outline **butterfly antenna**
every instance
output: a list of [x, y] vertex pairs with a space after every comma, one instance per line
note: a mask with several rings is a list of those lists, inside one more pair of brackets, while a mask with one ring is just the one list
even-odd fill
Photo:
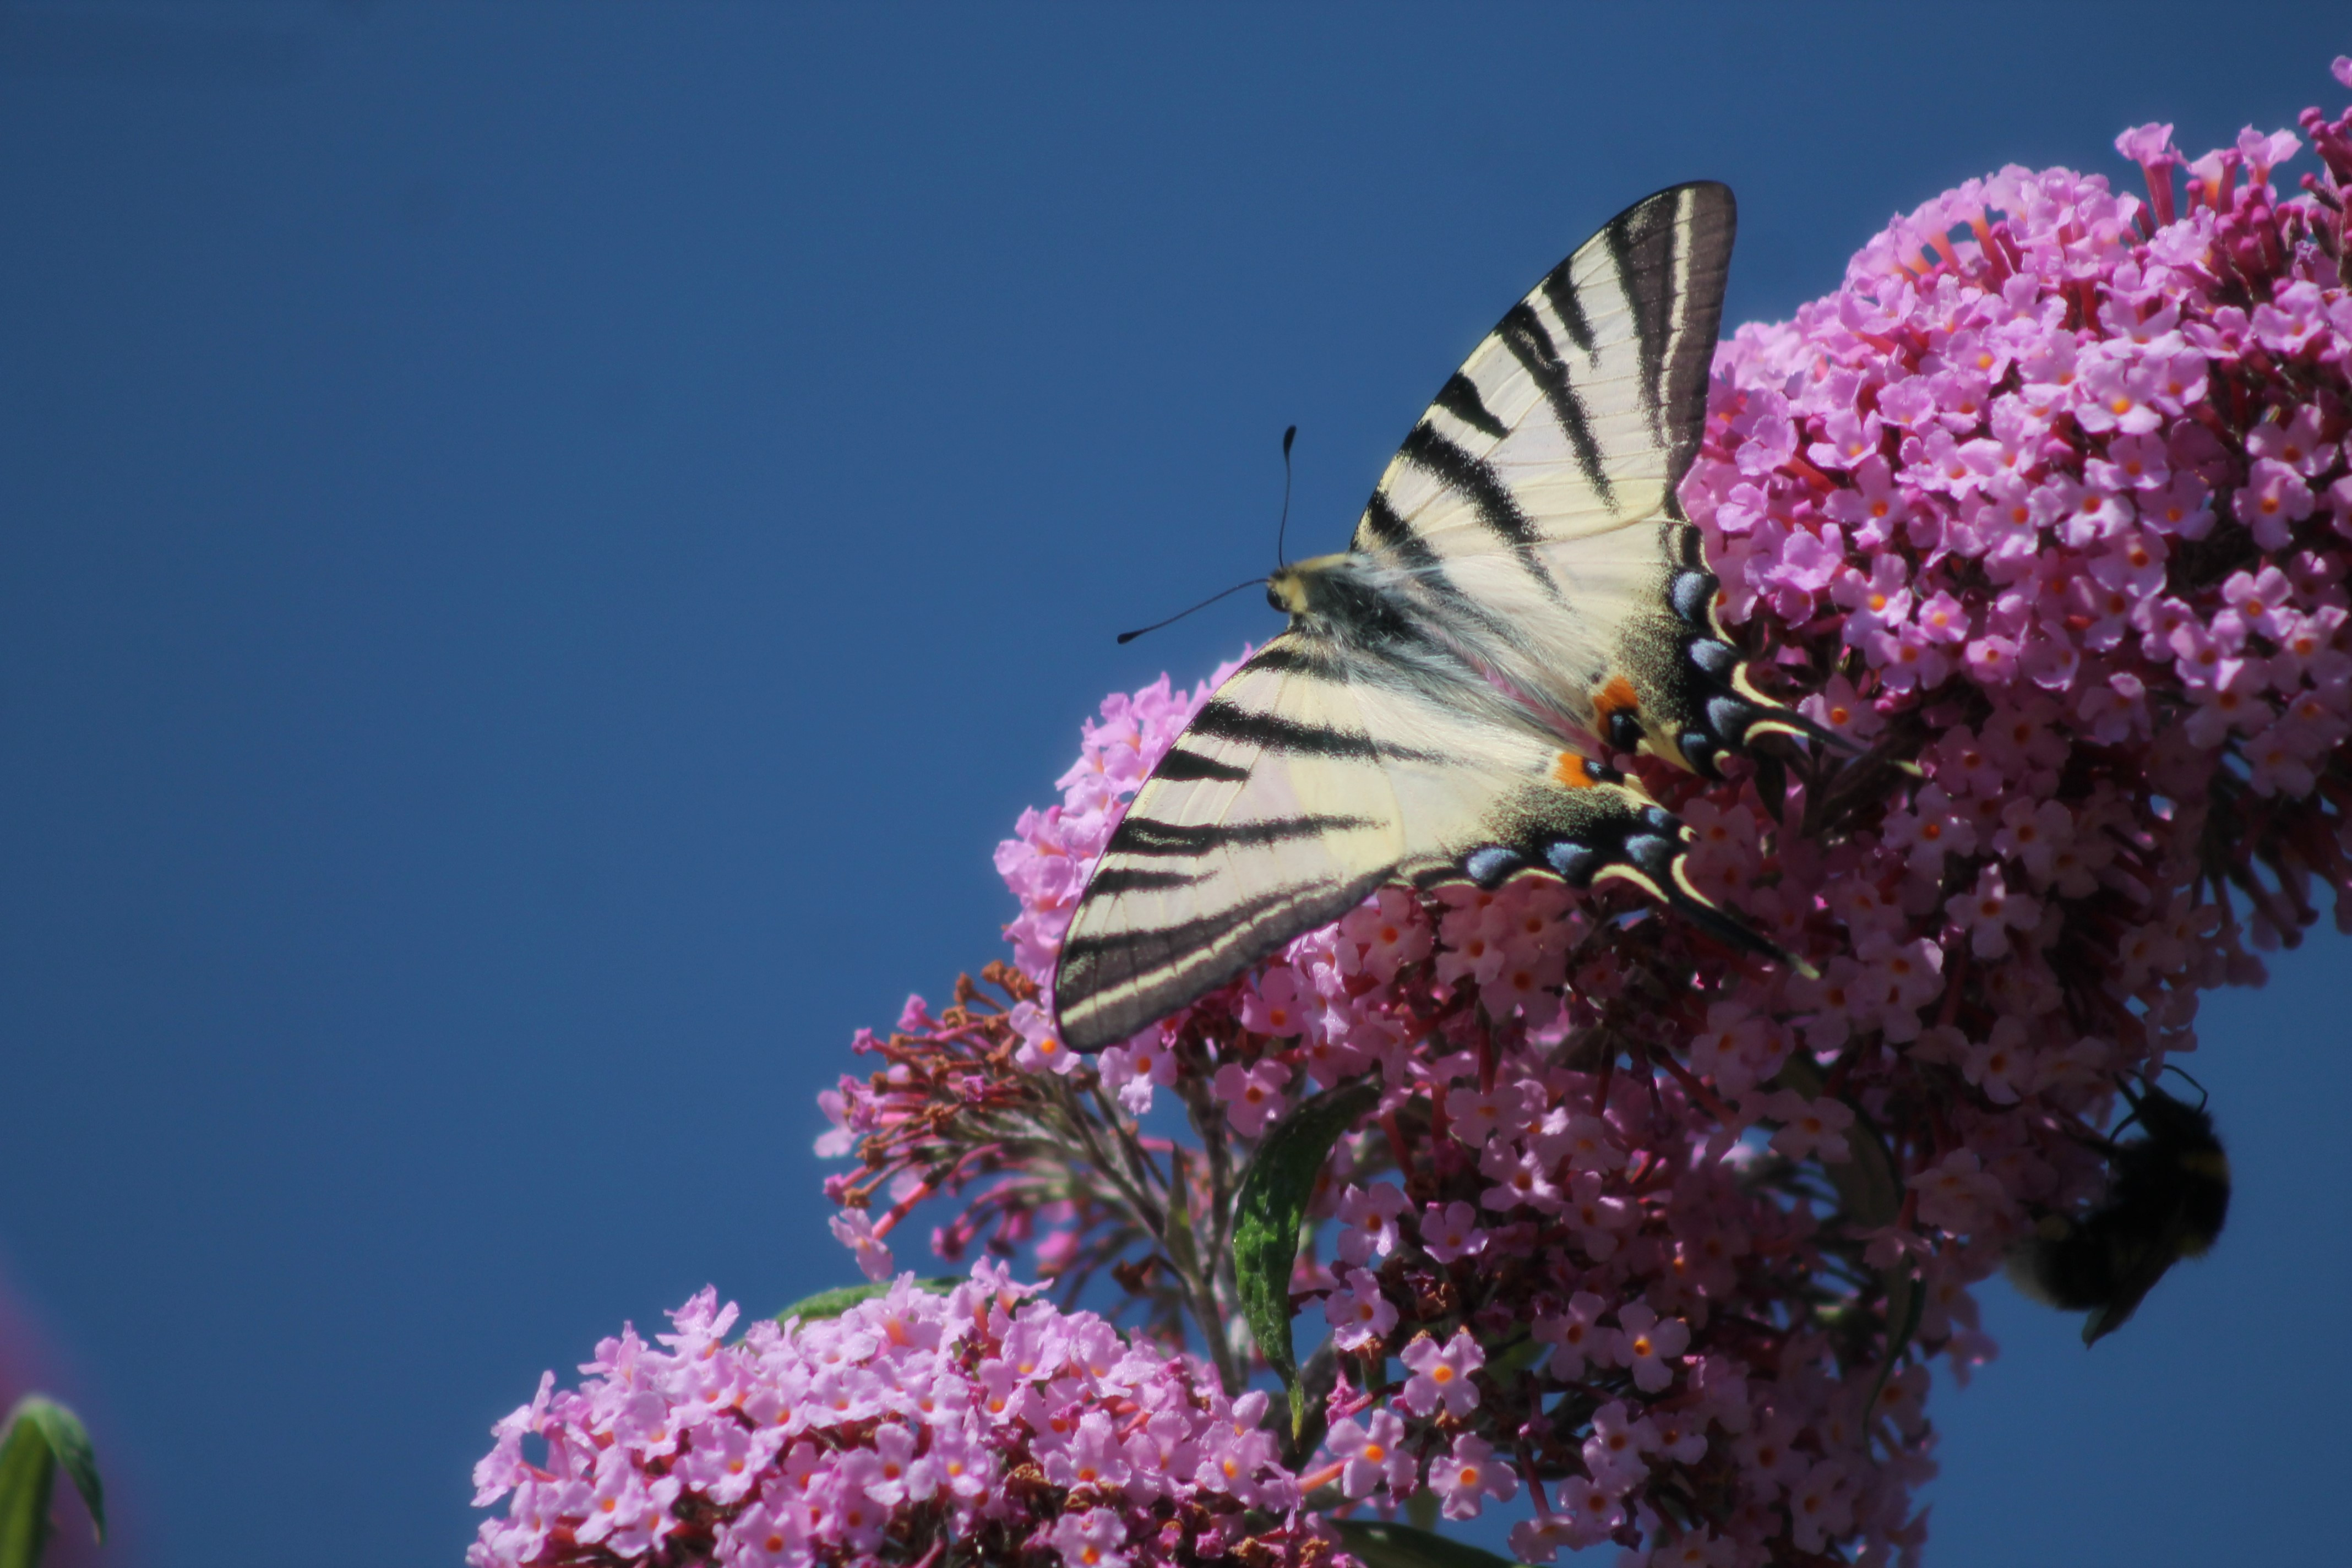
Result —
[[1286, 535], [1286, 520], [1291, 490], [1291, 452], [1298, 428], [1295, 424], [1286, 427], [1282, 441], [1282, 447], [1285, 468], [1285, 489], [1277, 537], [1277, 569], [1287, 567], [1283, 547]]
[[1147, 633], [1159, 629], [1243, 589], [1261, 584], [1265, 579], [1253, 577], [1222, 591], [1179, 613], [1150, 626], [1119, 634], [1116, 640], [1121, 647]]

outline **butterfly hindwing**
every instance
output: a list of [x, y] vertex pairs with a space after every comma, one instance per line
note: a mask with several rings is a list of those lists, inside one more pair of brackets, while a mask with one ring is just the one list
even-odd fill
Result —
[[1614, 877], [1630, 879], [1738, 946], [1756, 943], [1688, 883], [1681, 825], [1628, 781], [1514, 716], [1511, 703], [1465, 669], [1447, 674], [1441, 647], [1336, 641], [1296, 630], [1271, 642], [1219, 688], [1146, 781], [1109, 841], [1065, 940], [1055, 987], [1063, 1040], [1082, 1052], [1115, 1043], [1248, 970], [1299, 934], [1335, 919], [1381, 884], [1398, 879], [1425, 888], [1470, 881], [1491, 887], [1522, 873], [1554, 877], [1579, 886]]

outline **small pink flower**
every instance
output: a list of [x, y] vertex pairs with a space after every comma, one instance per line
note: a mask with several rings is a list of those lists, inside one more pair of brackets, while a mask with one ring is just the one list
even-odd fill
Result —
[[1988, 865], [1980, 871], [1974, 889], [1953, 897], [1946, 906], [1950, 918], [1969, 933], [1971, 951], [1980, 959], [1998, 959], [2010, 950], [2010, 931], [2031, 931], [2041, 920], [2042, 907], [2038, 900], [2010, 890], [1999, 868]]
[[1792, 1090], [1780, 1090], [1764, 1099], [1760, 1113], [1767, 1119], [1783, 1123], [1771, 1141], [1771, 1148], [1793, 1161], [1818, 1158], [1826, 1164], [1843, 1163], [1852, 1157], [1845, 1133], [1854, 1121], [1853, 1110], [1832, 1097], [1811, 1100]]
[[1407, 1446], [1404, 1423], [1391, 1412], [1382, 1408], [1372, 1413], [1365, 1424], [1345, 1418], [1331, 1424], [1326, 1441], [1328, 1451], [1345, 1461], [1341, 1479], [1343, 1492], [1350, 1499], [1363, 1499], [1385, 1483], [1392, 1499], [1400, 1500], [1413, 1490], [1416, 1468]]
[[2119, 358], [2103, 358], [2093, 363], [2082, 378], [2082, 399], [2074, 409], [2084, 430], [2128, 435], [2150, 432], [2160, 426], [2162, 416], [2150, 401], [2155, 384], [2147, 373], [2134, 362]]
[[1013, 1023], [1024, 1041], [1014, 1056], [1015, 1065], [1026, 1072], [1066, 1075], [1076, 1070], [1083, 1064], [1079, 1054], [1069, 1049], [1060, 1041], [1049, 1011], [1033, 1003], [1022, 1003], [1014, 1008]]
[[1538, 1152], [1526, 1149], [1515, 1142], [1500, 1139], [1487, 1143], [1479, 1160], [1479, 1172], [1494, 1184], [1481, 1194], [1481, 1206], [1502, 1213], [1525, 1205], [1545, 1213], [1558, 1212], [1563, 1205], [1563, 1195], [1552, 1174], [1553, 1161]]
[[2161, 167], [2179, 163], [2179, 154], [2170, 147], [2173, 125], [2150, 123], [2128, 130], [2117, 136], [2115, 142], [2116, 149], [2125, 159], [2146, 167]]
[[1431, 1462], [1429, 1477], [1430, 1489], [1444, 1500], [1443, 1513], [1448, 1519], [1462, 1520], [1478, 1517], [1488, 1496], [1506, 1502], [1517, 1494], [1517, 1479], [1508, 1465], [1496, 1459], [1491, 1443], [1465, 1432], [1456, 1436], [1449, 1453]]
[[1398, 1216], [1409, 1208], [1409, 1201], [1394, 1183], [1376, 1182], [1369, 1191], [1350, 1185], [1340, 1200], [1336, 1248], [1342, 1261], [1360, 1265], [1375, 1256], [1385, 1256], [1395, 1249], [1399, 1240]]
[[1427, 1205], [1418, 1225], [1423, 1249], [1436, 1262], [1447, 1266], [1465, 1258], [1476, 1256], [1486, 1248], [1486, 1236], [1478, 1226], [1476, 1212], [1470, 1205], [1457, 1201], [1443, 1205], [1433, 1204]]
[[2024, 1022], [2013, 1016], [1996, 1020], [1986, 1041], [1969, 1044], [1961, 1059], [1963, 1076], [1996, 1104], [2015, 1104], [2024, 1089], [2032, 1088], [2035, 1066], [2026, 1047], [2027, 1030]]
[[1228, 1106], [1228, 1118], [1233, 1128], [1244, 1136], [1256, 1137], [1286, 1110], [1286, 1103], [1281, 1090], [1291, 1076], [1290, 1069], [1279, 1061], [1266, 1059], [1246, 1068], [1238, 1063], [1228, 1063], [1219, 1068], [1212, 1080], [1212, 1094]]
[[1305, 1030], [1313, 1003], [1312, 991], [1301, 984], [1297, 973], [1286, 964], [1266, 968], [1245, 991], [1241, 1013], [1244, 1026], [1258, 1033], [1279, 1037], [1297, 1036]]
[[1616, 1360], [1633, 1372], [1636, 1386], [1647, 1394], [1662, 1393], [1673, 1381], [1675, 1362], [1690, 1344], [1690, 1329], [1681, 1318], [1663, 1318], [1644, 1302], [1621, 1307], [1617, 1315], [1622, 1329], [1615, 1342]]
[[2317, 478], [2334, 465], [2336, 456], [2336, 446], [2324, 439], [2318, 408], [2308, 404], [2284, 419], [2277, 417], [2277, 410], [2246, 432], [2246, 446], [2250, 456], [2278, 460], [2307, 479]]
[[1423, 1333], [1405, 1348], [1401, 1358], [1412, 1373], [1398, 1400], [1415, 1415], [1427, 1416], [1442, 1403], [1450, 1415], [1465, 1416], [1478, 1405], [1479, 1395], [1471, 1374], [1485, 1363], [1484, 1352], [1465, 1331], [1459, 1330], [1442, 1348], [1433, 1337]]
[[835, 1237], [854, 1253], [861, 1270], [870, 1281], [889, 1279], [895, 1269], [891, 1250], [879, 1237], [871, 1215], [862, 1211], [845, 1211], [831, 1217], [828, 1223]]
[[1594, 1480], [1619, 1491], [1628, 1490], [1646, 1475], [1645, 1457], [1660, 1447], [1659, 1432], [1654, 1421], [1633, 1418], [1624, 1401], [1612, 1401], [1596, 1411], [1591, 1419], [1592, 1434], [1581, 1447], [1588, 1473]]
[[1062, 1515], [1053, 1523], [1049, 1542], [1060, 1556], [1064, 1568], [1124, 1568], [1129, 1558], [1118, 1550], [1127, 1540], [1127, 1529], [1115, 1512], [1103, 1508]]
[[1162, 1032], [1156, 1026], [1122, 1046], [1107, 1047], [1097, 1059], [1104, 1086], [1116, 1094], [1123, 1107], [1131, 1114], [1140, 1116], [1150, 1111], [1156, 1089], [1174, 1087], [1178, 1080], [1178, 1066], [1175, 1054]]
[[2312, 491], [2292, 467], [2270, 458], [2254, 460], [2246, 483], [2238, 490], [2232, 503], [2233, 514], [2251, 530], [2256, 543], [2265, 551], [2282, 551], [2291, 542], [2291, 525], [2310, 516], [2315, 506]]
[[1332, 1328], [1335, 1342], [1341, 1350], [1357, 1351], [1381, 1343], [1398, 1322], [1397, 1309], [1381, 1293], [1378, 1278], [1369, 1270], [1358, 1269], [1349, 1274], [1344, 1287], [1326, 1298], [1323, 1310], [1327, 1323]]
[[1553, 1345], [1548, 1370], [1558, 1379], [1570, 1380], [1583, 1378], [1589, 1359], [1601, 1355], [1608, 1346], [1610, 1331], [1599, 1326], [1599, 1320], [1608, 1310], [1609, 1302], [1595, 1293], [1580, 1291], [1572, 1295], [1566, 1312], [1559, 1315], [1538, 1315], [1532, 1323], [1531, 1335], [1536, 1342]]
[[1906, 1184], [1919, 1194], [1919, 1217], [1927, 1224], [1937, 1226], [1954, 1235], [1974, 1235], [2008, 1206], [2007, 1194], [1999, 1180], [1984, 1171], [1980, 1158], [1974, 1150], [1961, 1149], [1952, 1152], [1936, 1165], [1909, 1177]]
[[2230, 607], [2227, 613], [2238, 627], [2276, 641], [2287, 623], [2285, 617], [2294, 615], [2294, 592], [2285, 574], [2274, 566], [2264, 566], [2259, 573], [2235, 572], [2221, 585], [2221, 596]]
[[2019, 862], [2035, 880], [2045, 883], [2051, 879], [2055, 856], [2074, 839], [2073, 818], [2066, 806], [2058, 801], [2021, 799], [2010, 802], [2002, 810], [2000, 827], [1992, 835], [1992, 851]]
[[1853, 1516], [1844, 1463], [1832, 1458], [1812, 1465], [1789, 1491], [1788, 1500], [1791, 1540], [1801, 1552], [1820, 1552], [1831, 1538], [1851, 1528]]
[[1578, 1232], [1579, 1245], [1596, 1262], [1603, 1262], [1614, 1255], [1620, 1243], [1618, 1234], [1634, 1223], [1637, 1216], [1632, 1205], [1624, 1198], [1605, 1194], [1606, 1178], [1601, 1173], [1589, 1171], [1577, 1173], [1571, 1180], [1566, 1212], [1567, 1223]]

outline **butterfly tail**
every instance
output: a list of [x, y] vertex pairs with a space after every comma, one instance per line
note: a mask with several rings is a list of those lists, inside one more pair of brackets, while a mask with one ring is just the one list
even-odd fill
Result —
[[1768, 698], [1749, 684], [1745, 665], [1735, 665], [1727, 678], [1712, 678], [1696, 666], [1685, 677], [1684, 690], [1675, 694], [1683, 700], [1675, 742], [1685, 766], [1706, 777], [1720, 779], [1719, 760], [1726, 753], [1747, 754], [1759, 736], [1777, 733], [1812, 742], [1842, 753], [1858, 754], [1863, 748], [1796, 710]]
[[1617, 835], [1611, 855], [1583, 880], [1594, 883], [1612, 877], [1633, 883], [1724, 944], [1780, 964], [1809, 979], [1819, 978], [1815, 966], [1780, 946], [1709, 899], [1690, 879], [1685, 828], [1678, 820], [1656, 805], [1635, 801], [1628, 792], [1627, 800], [1635, 820]]
[[1679, 874], [1684, 869], [1679, 860], [1674, 868], [1675, 879], [1665, 884], [1664, 901], [1680, 915], [1728, 947], [1773, 962], [1811, 981], [1820, 978], [1816, 966], [1784, 948], [1694, 889]]

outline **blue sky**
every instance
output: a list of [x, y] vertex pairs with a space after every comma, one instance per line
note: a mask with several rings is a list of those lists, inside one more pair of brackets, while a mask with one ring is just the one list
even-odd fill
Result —
[[[1023, 805], [1046, 801], [1096, 701], [1167, 669], [1190, 680], [1273, 622], [1246, 595], [1123, 650], [1110, 637], [1270, 563], [1283, 426], [1299, 425], [1293, 552], [1338, 547], [1386, 456], [1448, 370], [1529, 280], [1627, 201], [1683, 178], [1726, 179], [1742, 202], [1727, 321], [1777, 317], [1838, 281], [1845, 256], [1893, 211], [2010, 160], [2128, 173], [2109, 144], [2126, 124], [2172, 119], [2190, 152], [2341, 96], [2325, 68], [2352, 39], [2339, 5], [2271, 4], [2257, 28], [2197, 6], [837, 8], [752, 5], [18, 4], [0, 22], [0, 1052], [8, 1068], [0, 1255], [91, 1417], [137, 1562], [160, 1568], [454, 1563], [472, 1531], [466, 1475], [492, 1420], [629, 1317], [644, 1325], [707, 1281], [761, 1310], [843, 1279], [808, 1146], [851, 1031], [994, 956], [1009, 904], [988, 858]], [[2346, 1066], [2333, 934], [2280, 959], [2271, 990], [2215, 999], [2197, 1060], [2240, 1168], [2231, 1234], [2091, 1353], [2068, 1320], [1987, 1290], [2003, 1359], [1933, 1411], [1946, 1436], [1931, 1563], [2098, 1565], [2315, 1561], [2341, 1543], [2323, 1505], [2347, 1462]]]

